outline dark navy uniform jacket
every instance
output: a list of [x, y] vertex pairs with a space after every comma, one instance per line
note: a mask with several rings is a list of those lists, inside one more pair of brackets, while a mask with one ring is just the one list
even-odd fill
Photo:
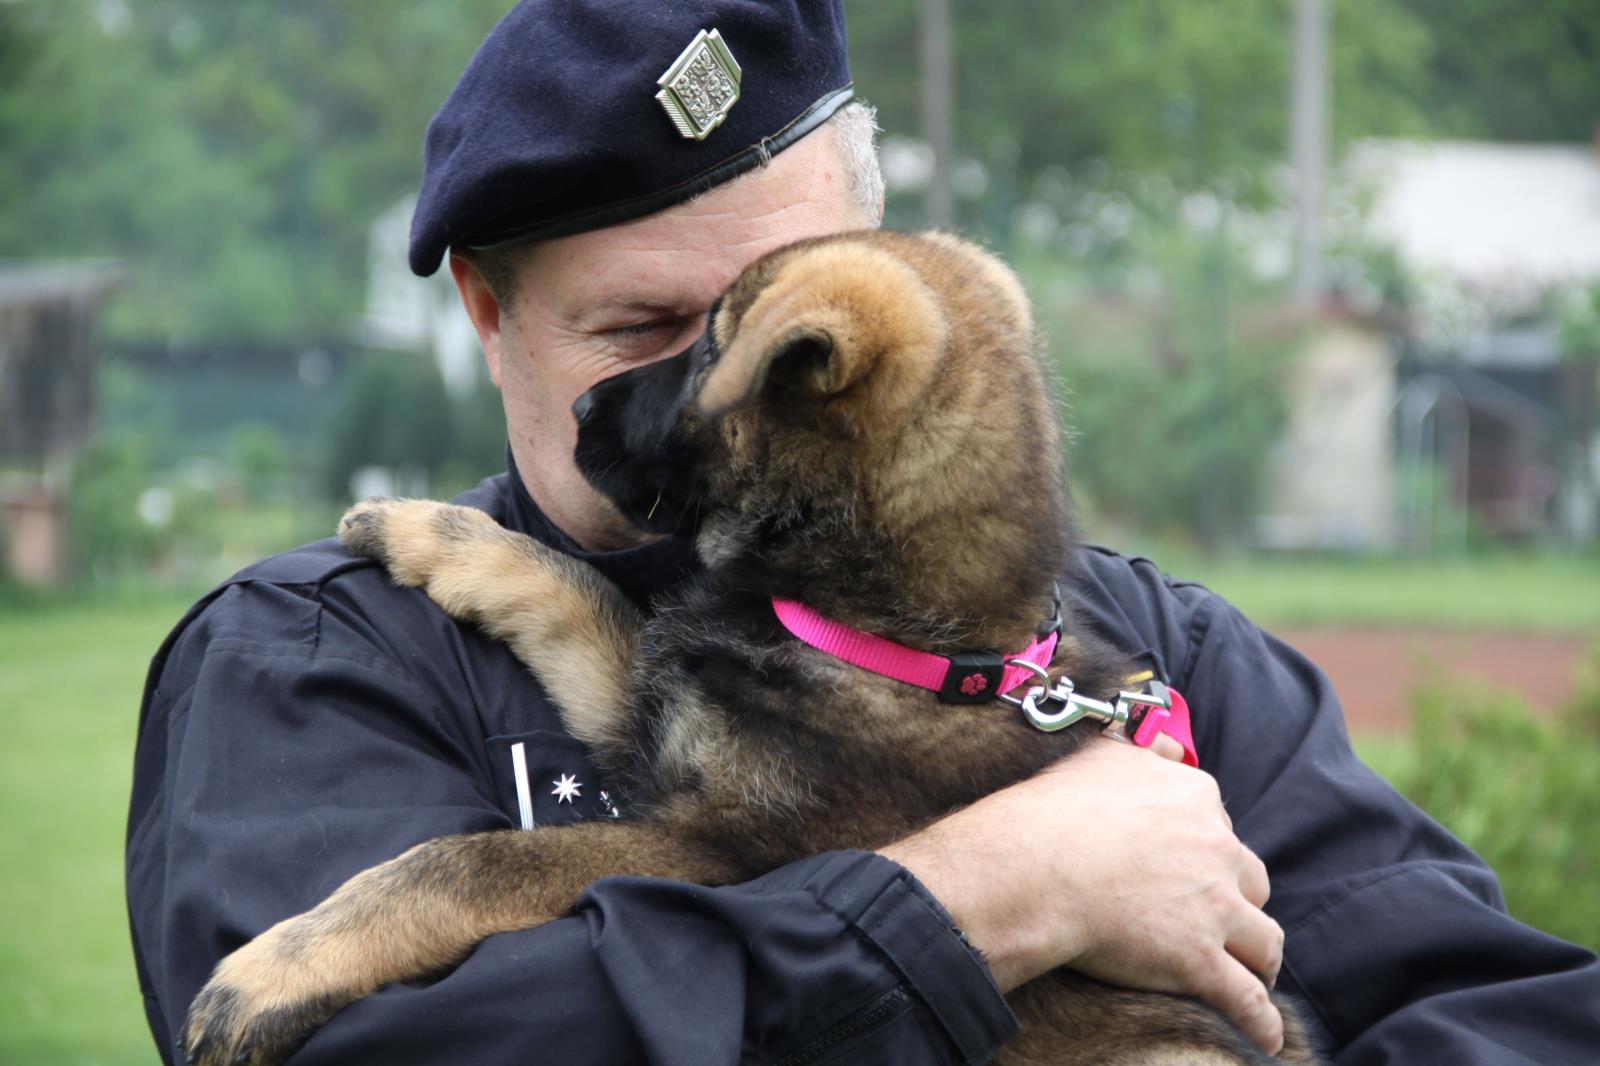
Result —
[[[215, 590], [183, 620], [155, 657], [144, 699], [129, 824], [127, 882], [136, 961], [151, 1028], [168, 1061], [187, 1005], [219, 958], [274, 923], [313, 906], [351, 875], [430, 837], [520, 825], [509, 746], [524, 744], [538, 825], [609, 816], [604, 786], [535, 683], [503, 646], [449, 619], [418, 592], [392, 587], [381, 569], [327, 540], [256, 564]], [[1343, 1063], [1594, 1063], [1600, 1055], [1600, 961], [1507, 917], [1495, 876], [1471, 853], [1353, 758], [1338, 703], [1322, 674], [1201, 586], [1170, 580], [1147, 562], [1083, 548], [1071, 589], [1079, 617], [1134, 653], [1147, 651], [1191, 705], [1201, 766], [1217, 777], [1239, 837], [1264, 859], [1273, 879], [1269, 912], [1288, 934], [1279, 987], [1300, 995]], [[747, 884], [715, 889], [647, 878], [615, 877], [591, 885], [570, 916], [530, 931], [494, 936], [442, 980], [388, 988], [338, 1014], [295, 1058], [296, 1063], [433, 1062], [461, 1064], [822, 1062], [971, 1063], [984, 1061], [1016, 1025], [985, 968], [937, 904], [902, 867], [875, 855], [840, 851], [797, 862]], [[677, 541], [602, 556], [581, 552], [540, 515], [514, 475], [500, 475], [462, 497], [508, 525], [589, 560], [643, 601], [690, 565]], [[1058, 899], [1044, 906], [1115, 906], [1114, 901]]]

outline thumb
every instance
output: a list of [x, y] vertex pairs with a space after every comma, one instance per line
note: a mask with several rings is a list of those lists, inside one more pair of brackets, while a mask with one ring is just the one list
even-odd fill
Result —
[[1163, 733], [1158, 735], [1149, 749], [1162, 757], [1179, 763], [1184, 760], [1185, 752], [1181, 744], [1175, 739]]

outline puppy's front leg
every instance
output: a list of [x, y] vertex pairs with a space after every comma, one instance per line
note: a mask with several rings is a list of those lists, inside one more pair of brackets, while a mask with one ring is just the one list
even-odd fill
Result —
[[375, 499], [352, 506], [340, 523], [340, 538], [351, 551], [383, 562], [397, 583], [420, 588], [452, 617], [480, 625], [488, 634], [509, 644], [517, 658], [537, 676], [560, 710], [571, 733], [592, 746], [603, 749], [626, 743], [619, 714], [630, 705], [626, 676], [636, 659], [640, 613], [613, 585], [590, 566], [549, 549], [526, 536], [502, 528], [481, 511], [432, 501]]
[[565, 914], [590, 881], [625, 872], [718, 884], [733, 877], [719, 862], [694, 850], [660, 823], [593, 822], [567, 827], [446, 837], [420, 844], [392, 860], [354, 876], [312, 911], [279, 923], [223, 960], [192, 1004], [184, 1026], [183, 1049], [200, 1066], [243, 1064], [262, 1066], [283, 1061], [338, 1010], [392, 982], [422, 978], [458, 964], [482, 940], [494, 934], [530, 928]]

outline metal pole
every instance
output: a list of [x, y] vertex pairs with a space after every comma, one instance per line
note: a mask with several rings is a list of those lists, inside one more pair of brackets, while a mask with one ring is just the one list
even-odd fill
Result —
[[1294, 296], [1299, 305], [1312, 307], [1319, 305], [1325, 291], [1323, 209], [1324, 185], [1328, 151], [1328, 16], [1326, 0], [1295, 0], [1290, 145], [1293, 174], [1294, 254]]
[[931, 227], [948, 228], [955, 225], [955, 209], [951, 178], [954, 150], [954, 72], [950, 0], [922, 0], [920, 11], [921, 118], [923, 136], [933, 153], [933, 168], [925, 198], [926, 223]]

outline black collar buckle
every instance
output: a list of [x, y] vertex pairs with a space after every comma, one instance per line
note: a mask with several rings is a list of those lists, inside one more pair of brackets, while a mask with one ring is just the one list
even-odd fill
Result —
[[986, 702], [997, 696], [1004, 676], [1005, 658], [999, 654], [979, 651], [958, 653], [949, 657], [950, 664], [937, 697], [941, 702], [955, 704], [972, 704]]

